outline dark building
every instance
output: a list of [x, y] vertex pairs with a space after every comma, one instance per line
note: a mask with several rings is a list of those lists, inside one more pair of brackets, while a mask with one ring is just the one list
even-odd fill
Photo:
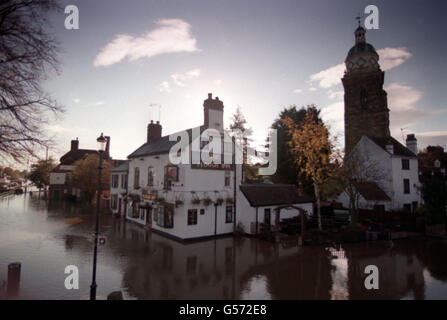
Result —
[[384, 79], [384, 73], [380, 68], [378, 61], [379, 57], [376, 51], [372, 45], [366, 42], [365, 36], [366, 30], [360, 26], [355, 31], [355, 44], [349, 51], [345, 61], [346, 69], [342, 82], [345, 90], [344, 100], [345, 104], [345, 149], [347, 155], [353, 148], [363, 135], [373, 138], [386, 138], [390, 137], [389, 123], [389, 111], [387, 103], [387, 92], [383, 89]]

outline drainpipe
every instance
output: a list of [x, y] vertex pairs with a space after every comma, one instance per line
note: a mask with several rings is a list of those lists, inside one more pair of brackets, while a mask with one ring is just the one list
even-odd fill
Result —
[[235, 153], [236, 151], [236, 141], [234, 136], [232, 137], [233, 143], [233, 158], [232, 162], [234, 175], [234, 187], [233, 206], [234, 206], [233, 210], [234, 214], [233, 229], [233, 234], [236, 230], [236, 203], [237, 189], [236, 191], [237, 180], [236, 175], [237, 177], [237, 170]]
[[214, 225], [215, 223], [214, 230], [214, 236], [218, 235], [217, 234], [217, 203], [214, 204], [215, 208], [215, 218]]

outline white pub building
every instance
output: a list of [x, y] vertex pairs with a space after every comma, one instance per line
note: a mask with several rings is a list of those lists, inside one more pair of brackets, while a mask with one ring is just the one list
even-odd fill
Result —
[[[297, 188], [292, 185], [279, 185], [262, 183], [250, 184], [244, 182], [241, 164], [234, 164], [238, 152], [234, 152], [235, 148], [231, 138], [224, 132], [223, 115], [224, 104], [217, 96], [214, 100], [211, 93], [204, 102], [204, 125], [169, 135], [162, 136], [162, 126], [158, 121], [149, 123], [147, 129], [147, 141], [128, 156], [128, 163], [117, 171], [111, 172], [113, 181], [127, 177], [127, 195], [124, 196], [123, 184], [117, 182], [111, 186], [111, 195], [117, 194], [117, 200], [111, 206], [112, 212], [124, 215], [126, 219], [140, 224], [153, 231], [178, 240], [187, 240], [211, 237], [233, 233], [237, 229], [248, 234], [255, 234], [259, 232], [258, 224], [262, 223], [270, 226], [271, 230], [279, 231], [279, 224], [282, 219], [297, 216], [301, 208], [309, 214], [313, 214], [313, 198], [299, 196]], [[220, 139], [220, 151], [208, 149], [210, 144]], [[175, 156], [182, 159], [181, 163], [173, 161], [172, 150], [176, 150]], [[208, 150], [207, 154], [213, 162], [205, 161], [203, 150]], [[123, 168], [129, 171], [124, 173]]]

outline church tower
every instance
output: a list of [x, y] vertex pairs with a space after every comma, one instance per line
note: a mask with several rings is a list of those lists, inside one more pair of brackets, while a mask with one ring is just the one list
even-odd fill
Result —
[[383, 89], [384, 79], [384, 73], [380, 68], [378, 63], [379, 57], [373, 46], [366, 42], [365, 36], [366, 30], [359, 25], [355, 32], [355, 44], [349, 51], [345, 60], [346, 70], [342, 81], [345, 93], [344, 97], [345, 109], [344, 107], [345, 133], [345, 153], [348, 154], [354, 147], [363, 135], [371, 137], [386, 138], [390, 136], [389, 123], [389, 111], [387, 103], [387, 92]]

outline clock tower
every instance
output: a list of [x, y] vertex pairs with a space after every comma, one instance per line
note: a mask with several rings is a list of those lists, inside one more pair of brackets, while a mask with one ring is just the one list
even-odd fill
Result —
[[354, 147], [361, 137], [365, 135], [370, 137], [385, 138], [390, 137], [389, 122], [389, 111], [387, 103], [387, 92], [383, 89], [384, 79], [384, 73], [380, 68], [378, 63], [379, 57], [376, 51], [372, 45], [366, 42], [365, 36], [366, 30], [359, 25], [355, 32], [355, 44], [349, 51], [345, 60], [346, 70], [342, 80], [344, 88], [345, 151], [347, 155]]

